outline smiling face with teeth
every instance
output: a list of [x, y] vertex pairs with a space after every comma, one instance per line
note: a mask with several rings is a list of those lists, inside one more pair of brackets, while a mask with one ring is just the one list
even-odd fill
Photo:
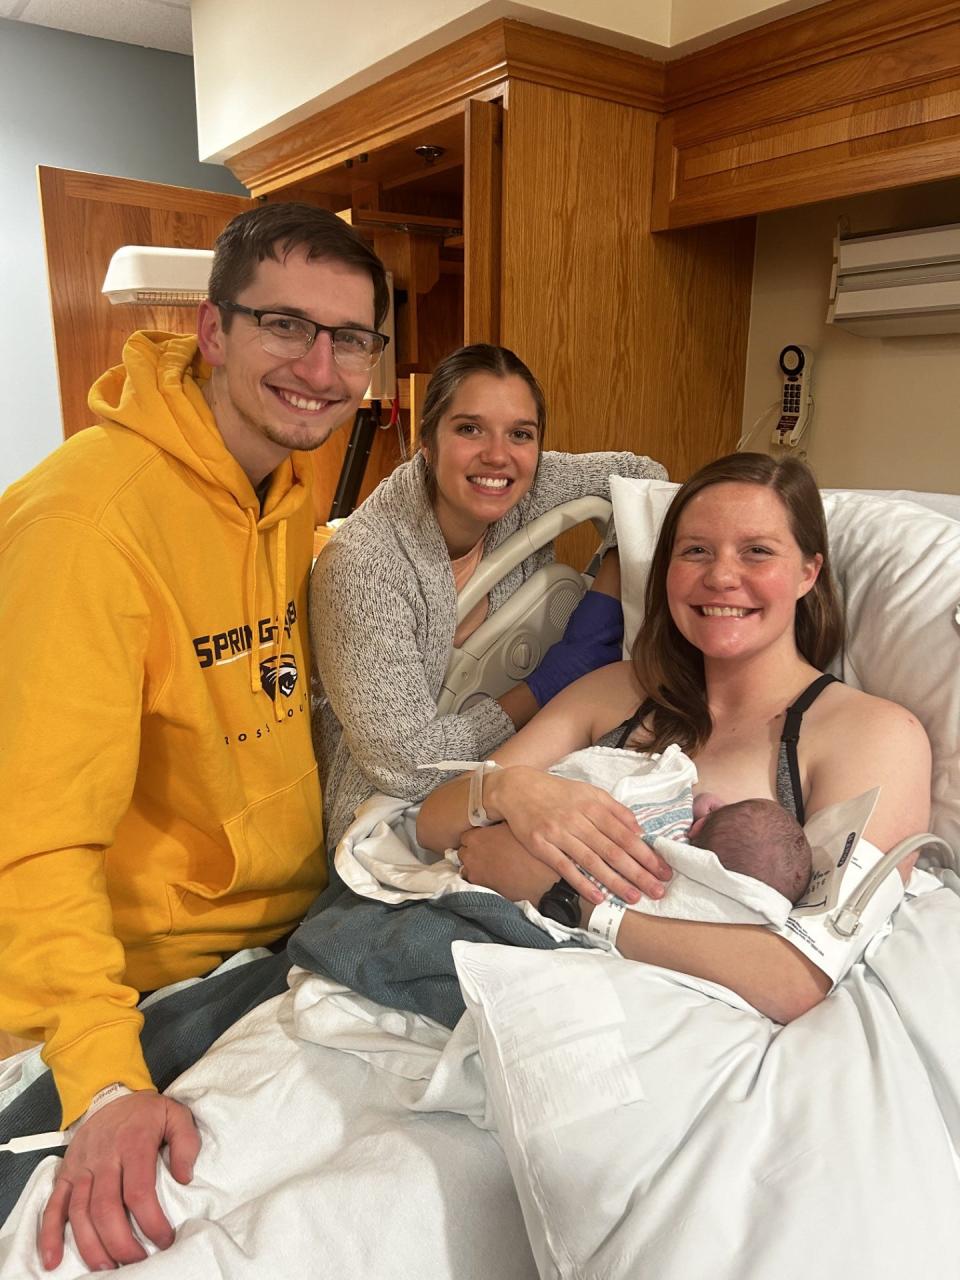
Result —
[[453, 558], [465, 554], [482, 538], [490, 524], [501, 518], [527, 494], [535, 478], [539, 459], [539, 435], [536, 406], [529, 386], [520, 376], [477, 372], [463, 379], [437, 427], [435, 440], [423, 449], [435, 479], [434, 507], [443, 536]]
[[805, 557], [792, 533], [786, 507], [774, 489], [758, 484], [729, 482], [708, 486], [693, 496], [680, 514], [666, 581], [670, 613], [681, 634], [704, 654], [704, 660], [746, 657], [774, 647], [795, 653], [794, 625], [796, 602], [814, 587], [823, 557]]
[[[213, 371], [204, 392], [226, 445], [256, 486], [293, 450], [312, 450], [324, 443], [334, 429], [348, 421], [355, 412], [370, 380], [369, 371], [345, 371], [334, 361], [330, 336], [322, 332], [306, 355], [292, 360], [267, 353], [261, 344], [256, 323], [248, 316], [235, 316], [229, 330], [224, 328], [222, 313], [209, 301], [201, 304], [197, 327], [201, 352]], [[327, 325], [374, 327], [373, 282], [366, 272], [330, 259], [307, 259], [305, 249], [295, 248], [281, 261], [268, 258], [259, 263], [252, 280], [233, 300], [247, 307], [298, 314]]]

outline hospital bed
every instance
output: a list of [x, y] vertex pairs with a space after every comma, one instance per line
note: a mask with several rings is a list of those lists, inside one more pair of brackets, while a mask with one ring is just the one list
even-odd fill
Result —
[[[454, 1030], [376, 1004], [320, 976], [294, 971], [290, 991], [247, 1015], [169, 1090], [194, 1111], [204, 1139], [192, 1184], [182, 1188], [160, 1166], [160, 1196], [179, 1233], [173, 1248], [125, 1269], [129, 1275], [197, 1280], [312, 1276], [447, 1280], [632, 1280], [642, 1274], [673, 1280], [708, 1274], [721, 1280], [873, 1280], [909, 1276], [955, 1280], [960, 1249], [960, 1024], [954, 975], [960, 965], [960, 863], [947, 857], [825, 1003], [783, 1029], [752, 1012], [730, 991], [615, 956], [455, 944], [469, 1013]], [[946, 511], [875, 495], [828, 494], [832, 552], [849, 625], [837, 671], [851, 683], [909, 705], [926, 727], [934, 749], [933, 832], [960, 852], [960, 499], [935, 497]], [[459, 704], [514, 674], [558, 633], [584, 585], [579, 573], [548, 571], [515, 617], [493, 615], [452, 660], [445, 697]], [[628, 631], [633, 631], [655, 532], [671, 489], [660, 481], [621, 481], [614, 491]], [[57, 1162], [41, 1164], [0, 1238], [1, 1280], [44, 1275], [34, 1257], [37, 1214], [48, 1194]], [[360, 842], [389, 815], [382, 797], [344, 843]], [[58, 1277], [86, 1274], [71, 1243]], [[524, 548], [508, 542], [500, 551], [501, 567]], [[558, 518], [604, 520], [602, 508]]]

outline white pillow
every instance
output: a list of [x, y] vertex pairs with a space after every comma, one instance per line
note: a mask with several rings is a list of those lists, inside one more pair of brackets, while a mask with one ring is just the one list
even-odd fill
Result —
[[[847, 641], [835, 671], [850, 685], [905, 705], [921, 720], [930, 738], [934, 757], [932, 829], [960, 855], [960, 521], [918, 503], [841, 489], [824, 494], [832, 563], [846, 614]], [[610, 478], [620, 555], [625, 621], [625, 654], [642, 619], [643, 597], [657, 532], [677, 486], [663, 481]], [[950, 496], [932, 495], [936, 506], [949, 507]]]
[[[466, 942], [453, 943], [454, 959], [482, 1060], [488, 1105], [512, 1173], [541, 1280], [751, 1280], [807, 1276], [836, 1280], [916, 1276], [937, 1280], [955, 1276], [960, 1232], [956, 1222], [956, 1160], [948, 1128], [957, 1036], [941, 1012], [950, 998], [949, 957], [956, 952], [957, 910], [953, 893], [930, 894], [934, 909], [903, 923], [876, 955], [889, 957], [879, 971], [856, 966], [830, 998], [788, 1026], [778, 1027], [722, 986], [594, 950], [541, 951]], [[936, 1103], [930, 1079], [947, 1082]]]
[[[691, 1175], [689, 1163], [679, 1158], [693, 1117], [747, 1095], [778, 1028], [725, 987], [597, 951], [574, 949], [545, 952], [498, 945], [454, 942], [452, 950], [468, 1012], [476, 1028], [489, 1106], [512, 1173], [540, 1280], [630, 1280], [648, 1274], [643, 1264], [650, 1228], [667, 1205], [667, 1217], [682, 1222], [684, 1189]], [[655, 1201], [635, 1214], [639, 1201], [650, 1194]]]

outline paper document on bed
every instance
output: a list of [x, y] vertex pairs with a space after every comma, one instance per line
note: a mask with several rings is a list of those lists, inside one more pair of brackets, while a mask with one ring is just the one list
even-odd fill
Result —
[[903, 882], [895, 868], [883, 881], [862, 913], [859, 929], [853, 937], [842, 937], [832, 926], [838, 912], [857, 890], [866, 875], [883, 856], [883, 852], [861, 837], [877, 803], [880, 788], [875, 788], [851, 800], [842, 802], [820, 811], [806, 823], [804, 830], [812, 849], [813, 870], [807, 891], [793, 909], [783, 927], [774, 930], [789, 941], [836, 983], [862, 954], [873, 937], [888, 925], [889, 919], [903, 897]]

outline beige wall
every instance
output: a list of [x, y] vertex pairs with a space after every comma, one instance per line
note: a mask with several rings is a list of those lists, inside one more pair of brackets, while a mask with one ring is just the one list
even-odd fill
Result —
[[274, 0], [194, 0], [191, 6], [197, 93], [199, 155], [219, 161], [407, 65], [426, 54], [500, 17], [510, 17], [599, 39], [651, 53], [669, 42], [670, 0], [590, 0], [543, 0], [535, 5], [504, 0], [364, 0], [364, 4], [318, 4], [316, 0], [284, 0], [279, 8]]
[[775, 16], [809, 7], [815, 0], [642, 0], [534, 0], [402, 0], [364, 0], [362, 6], [299, 0], [191, 0], [197, 99], [199, 155], [218, 162], [498, 18], [507, 17], [598, 40], [661, 58], [700, 45]]
[[[832, 258], [832, 241], [840, 215], [848, 218], [851, 234], [956, 221], [960, 198], [960, 180], [827, 203], [759, 218], [744, 410], [745, 428], [779, 395], [781, 381], [776, 361], [781, 347], [794, 342], [814, 349], [813, 388], [815, 413], [804, 443], [820, 484], [829, 487], [907, 488], [960, 494], [960, 335], [879, 339], [854, 336], [825, 323]], [[766, 448], [774, 418], [770, 416], [751, 447]]]
[[783, 0], [779, 3], [773, 3], [769, 0], [672, 0], [670, 18], [670, 45], [674, 54], [682, 54], [728, 37], [738, 32], [812, 7], [823, 0]]

